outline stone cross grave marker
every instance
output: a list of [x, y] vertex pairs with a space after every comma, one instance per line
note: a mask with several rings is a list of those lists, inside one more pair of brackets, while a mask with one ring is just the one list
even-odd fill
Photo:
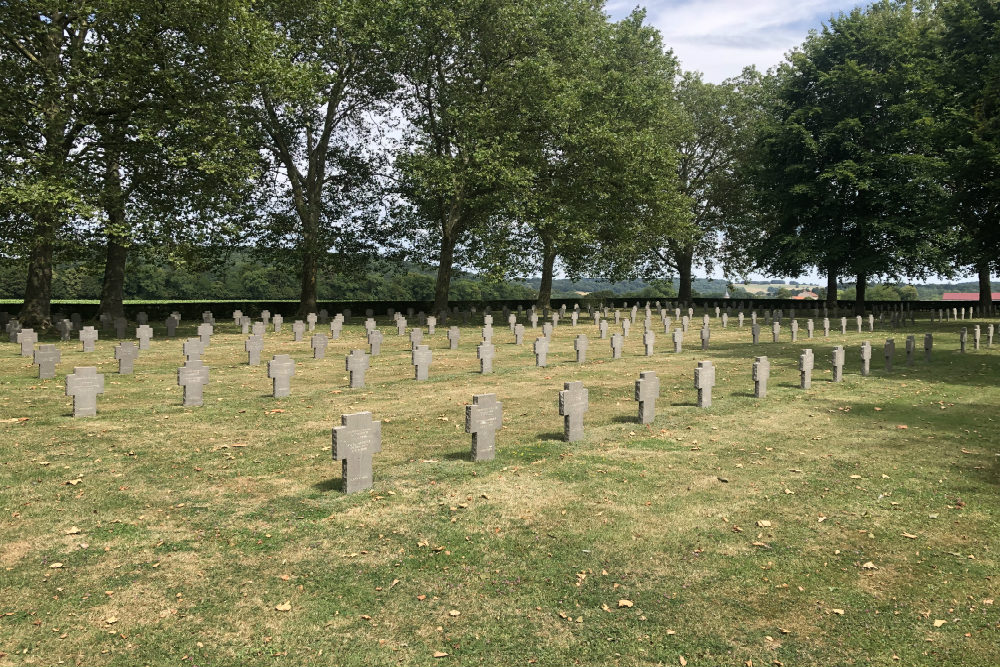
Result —
[[188, 360], [196, 359], [200, 359], [204, 352], [204, 344], [200, 338], [188, 338], [182, 346], [183, 353]]
[[371, 411], [351, 414], [341, 416], [342, 425], [332, 429], [332, 460], [342, 462], [342, 492], [352, 493], [371, 488], [373, 484], [372, 462], [374, 454], [381, 452], [381, 422], [373, 420]]
[[806, 325], [807, 334], [807, 338], [811, 340], [814, 336], [814, 329], [815, 327], [813, 319], [808, 319]]
[[913, 366], [915, 349], [915, 335], [907, 335], [905, 342], [906, 364], [908, 366]]
[[367, 332], [367, 340], [370, 348], [369, 353], [372, 356], [379, 356], [381, 352], [381, 347], [384, 337], [380, 330], [376, 329], [373, 329]]
[[766, 355], [756, 357], [752, 367], [752, 378], [754, 382], [754, 396], [757, 398], [764, 398], [767, 394], [767, 384], [770, 374], [770, 363]]
[[780, 338], [780, 330], [781, 326], [779, 321], [775, 320], [772, 325], [772, 341], [775, 343], [779, 342]]
[[491, 314], [488, 314], [484, 315], [483, 320], [484, 325], [488, 325], [492, 326], [493, 322], [493, 317]]
[[538, 316], [533, 310], [529, 317], [529, 321], [531, 325], [532, 329], [537, 328]]
[[126, 336], [127, 320], [123, 317], [116, 317], [113, 324], [115, 332], [116, 339], [124, 339]]
[[313, 351], [313, 358], [318, 360], [323, 358], [324, 360], [329, 341], [325, 334], [314, 334], [311, 338], [311, 347]]
[[153, 336], [153, 329], [147, 325], [142, 325], [136, 328], [136, 336], [139, 342], [139, 350], [148, 350], [150, 346], [150, 341]]
[[204, 347], [206, 348], [210, 346], [210, 340], [211, 336], [214, 332], [213, 325], [209, 323], [203, 323], [197, 327], [197, 332]]
[[266, 326], [270, 321], [271, 314], [269, 310], [262, 310], [260, 316], [262, 321]]
[[86, 326], [81, 329], [79, 333], [79, 339], [82, 343], [82, 352], [93, 352], [95, 348], [95, 342], [98, 338], [99, 334], [95, 328], [91, 326]]
[[449, 347], [452, 351], [458, 349], [458, 347], [460, 336], [460, 329], [456, 326], [451, 326], [448, 330], [447, 334], [447, 338], [449, 342]]
[[866, 377], [870, 375], [870, 364], [872, 356], [872, 347], [870, 341], [864, 341], [861, 346], [860, 356], [861, 358], [861, 375]]
[[263, 338], [266, 330], [264, 322], [254, 322], [251, 328], [251, 334]]
[[75, 367], [73, 373], [66, 376], [65, 394], [73, 398], [73, 417], [79, 417], [96, 416], [97, 394], [104, 394], [104, 375], [97, 373], [96, 367]]
[[292, 325], [293, 339], [294, 342], [301, 342], [303, 339], [305, 333], [306, 327], [305, 323], [301, 320], [295, 320]]
[[177, 377], [177, 384], [183, 388], [183, 407], [197, 407], [203, 405], [203, 388], [209, 381], [209, 368], [203, 365], [202, 360], [188, 360], [183, 367], [178, 368]]
[[744, 324], [745, 317], [743, 312], [739, 312], [737, 316], [738, 322], [738, 328], [742, 328]]
[[863, 321], [863, 319], [861, 315], [857, 315], [859, 316], [856, 316], [856, 325], [857, 333], [862, 333]]
[[465, 432], [472, 434], [472, 441], [470, 457], [472, 461], [487, 461], [495, 459], [495, 434], [502, 426], [502, 403], [498, 401], [496, 394], [480, 394], [473, 396], [473, 403], [466, 406]]
[[495, 347], [490, 341], [484, 341], [477, 346], [477, 357], [480, 361], [481, 370], [481, 374], [488, 374], [493, 372], [493, 363], [495, 352]]
[[987, 325], [987, 347], [992, 347], [995, 330], [995, 325], [991, 323]]
[[34, 347], [38, 340], [37, 334], [35, 333], [33, 329], [27, 328], [29, 329], [21, 329], [16, 335], [16, 342], [20, 344], [20, 356], [29, 358], [33, 356]]
[[115, 347], [114, 355], [119, 364], [119, 375], [133, 374], [134, 361], [139, 356], [139, 349], [135, 343], [131, 341], [127, 341], [119, 344]]
[[847, 328], [847, 318], [845, 317], [841, 317], [840, 320], [841, 333], [842, 335], [846, 334]]
[[611, 338], [610, 342], [612, 353], [612, 358], [617, 359], [621, 358], [623, 345], [623, 338], [622, 334], [616, 333]]
[[518, 323], [514, 327], [514, 334], [515, 338], [514, 343], [515, 345], [519, 345], [523, 344], [524, 333], [525, 331], [523, 324]]
[[278, 355], [274, 355], [268, 363], [268, 377], [272, 379], [272, 393], [274, 398], [282, 398], [290, 396], [290, 379], [295, 373], [295, 362], [289, 355], [283, 354]]
[[406, 317], [400, 316], [396, 321], [397, 334], [401, 336], [406, 334], [407, 322]]
[[165, 321], [165, 325], [167, 337], [171, 338], [175, 337], [177, 327], [179, 323], [179, 320], [172, 316], [169, 316]]
[[895, 351], [895, 346], [894, 339], [887, 339], [884, 347], [885, 369], [888, 373], [892, 371], [893, 360]]
[[663, 329], [663, 333], [666, 335], [671, 333], [671, 326], [672, 322], [670, 317], [668, 316], [662, 318]]
[[239, 325], [242, 319], [243, 315], [242, 310], [233, 310], [232, 316], [234, 325]]
[[577, 363], [585, 363], [586, 359], [587, 350], [589, 346], [589, 341], [586, 335], [582, 334], [578, 334], [574, 340], [574, 349], [576, 352], [576, 359]]
[[701, 350], [708, 350], [710, 341], [711, 333], [710, 327], [708, 325], [704, 325], [700, 331], [701, 345]]
[[316, 313], [308, 313], [306, 317], [307, 326], [309, 332], [314, 332], [318, 318]]
[[318, 317], [318, 322], [324, 325], [328, 324], [329, 320], [329, 312], [325, 308], [319, 310]]
[[339, 339], [341, 335], [343, 326], [343, 321], [342, 317], [339, 313], [335, 318], [331, 320], [330, 324], [330, 328], [331, 338], [335, 340]]
[[752, 344], [758, 344], [760, 336], [760, 325], [755, 323], [751, 326]]
[[703, 327], [711, 325], [710, 324], [710, 318], [708, 314], [707, 313], [703, 315], [702, 319], [702, 323]]
[[67, 319], [61, 319], [56, 322], [56, 327], [59, 332], [61, 341], [69, 341], [73, 326], [71, 321]]
[[830, 322], [829, 318], [823, 318], [823, 325], [824, 337], [829, 337], [830, 333]]
[[800, 381], [800, 388], [806, 390], [811, 388], [811, 376], [814, 365], [814, 357], [812, 349], [803, 349], [800, 355], [799, 361]]
[[578, 325], [579, 312], [574, 310], [571, 314], [571, 325], [575, 327], [576, 326]]
[[136, 323], [139, 325], [144, 325], [148, 324], [148, 314], [144, 311], [139, 311], [136, 315]]
[[437, 322], [436, 316], [427, 316], [426, 322], [428, 329], [428, 335], [432, 335], [435, 333]]
[[967, 328], [964, 327], [960, 329], [959, 336], [960, 348], [960, 352], [964, 354], [966, 352], [967, 340]]
[[609, 326], [607, 320], [601, 319], [599, 325], [600, 339], [606, 339], [608, 335], [608, 330]]
[[415, 348], [421, 344], [423, 339], [423, 330], [420, 328], [415, 328], [410, 331], [409, 339], [411, 344], [411, 348]]
[[580, 440], [583, 436], [583, 415], [589, 408], [589, 391], [583, 387], [582, 381], [564, 382], [564, 389], [559, 392], [559, 414], [564, 417], [564, 438], [566, 442], [574, 442]]
[[54, 344], [43, 344], [33, 351], [33, 363], [38, 366], [38, 379], [50, 379], [54, 377], [56, 364], [61, 360], [61, 352]]
[[508, 318], [508, 324], [509, 328], [512, 333], [517, 322], [517, 317], [513, 314], [509, 314], [507, 320]]
[[542, 333], [550, 342], [552, 338], [553, 328], [552, 323], [548, 322], [543, 324], [542, 329]]
[[559, 313], [557, 312], [556, 312], [552, 314], [551, 319], [550, 317], [552, 327], [555, 328], [558, 324], [560, 317]]
[[365, 319], [364, 325], [366, 333], [374, 330], [377, 326], [376, 319], [369, 317]]
[[646, 356], [653, 356], [654, 352], [655, 338], [655, 333], [650, 329], [643, 332], [643, 342]]
[[688, 329], [690, 321], [690, 317], [686, 315], [681, 318], [681, 328], [684, 333], [686, 333]]
[[549, 344], [549, 340], [544, 336], [536, 338], [536, 339], [533, 345], [533, 349], [536, 359], [536, 367], [545, 367], [547, 363], [547, 355]]
[[980, 325], [976, 324], [973, 328], [973, 350], [977, 351], [980, 350], [981, 338], [981, 329]]
[[215, 319], [212, 311], [203, 311], [202, 315], [203, 323], [215, 324]]
[[694, 387], [698, 390], [697, 406], [703, 408], [711, 407], [712, 403], [712, 390], [716, 381], [716, 373], [715, 368], [710, 360], [699, 361], [694, 373]]
[[679, 328], [675, 329], [672, 335], [672, 341], [674, 345], [674, 353], [682, 353], [683, 337], [683, 330]]
[[931, 359], [933, 346], [933, 334], [927, 333], [924, 337], [925, 361], [930, 363]]
[[721, 317], [721, 324], [723, 329], [727, 328], [729, 316], [728, 313], [723, 313]]
[[350, 388], [363, 388], [365, 385], [365, 376], [370, 364], [370, 356], [365, 353], [361, 350], [352, 350], [350, 354], [346, 356], [346, 370], [349, 371], [350, 383]]
[[279, 314], [275, 314], [272, 319], [273, 329], [274, 333], [280, 333], [284, 321], [283, 316]]
[[243, 316], [240, 320], [239, 325], [241, 329], [241, 333], [244, 335], [248, 335], [250, 332], [250, 328], [253, 321], [247, 316]]
[[871, 314], [869, 314], [867, 320], [868, 326], [868, 330], [869, 332], [873, 332], [874, 328], [874, 316]]
[[797, 320], [792, 319], [790, 323], [790, 339], [792, 343], [797, 342], [797, 337], [799, 326]]
[[641, 371], [639, 380], [635, 381], [635, 400], [639, 402], [639, 411], [638, 418], [640, 423], [645, 424], [653, 423], [655, 419], [655, 413], [656, 401], [660, 393], [660, 381], [655, 372], [656, 371]]
[[[493, 328], [491, 324], [484, 324], [481, 330], [481, 336], [482, 340], [488, 342], [492, 342]], [[545, 330], [545, 327], [549, 327], [549, 331], [551, 332], [551, 324], [546, 324], [543, 328], [543, 334]]]
[[428, 369], [432, 362], [432, 354], [428, 345], [415, 345], [411, 353], [411, 360], [415, 370], [415, 380], [420, 381], [426, 381], [428, 378]]
[[260, 366], [260, 357], [263, 346], [263, 336], [255, 334], [248, 337], [245, 342], [245, 350], [248, 354], [248, 365], [255, 366]]
[[832, 365], [832, 382], [841, 382], [843, 379], [843, 370], [845, 362], [845, 350], [843, 346], [835, 346], [832, 351], [831, 357]]

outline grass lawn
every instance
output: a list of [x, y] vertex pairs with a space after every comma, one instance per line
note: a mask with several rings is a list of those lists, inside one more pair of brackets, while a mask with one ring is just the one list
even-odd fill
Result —
[[[272, 399], [265, 366], [247, 367], [242, 334], [222, 317], [203, 360], [212, 370], [203, 408], [184, 409], [176, 382], [183, 338], [167, 340], [161, 325], [130, 376], [117, 376], [112, 340], [101, 340], [92, 354], [66, 342], [56, 379], [42, 381], [14, 343], [0, 342], [0, 665], [438, 664], [891, 665], [1000, 664], [1000, 520], [998, 494], [1000, 347], [958, 354], [958, 323], [919, 322], [896, 333], [896, 368], [887, 375], [880, 358], [887, 331], [805, 340], [804, 318], [798, 342], [750, 344], [750, 328], [713, 329], [711, 350], [701, 353], [693, 326], [682, 354], [673, 354], [669, 337], [658, 332], [655, 357], [642, 355], [641, 323], [626, 341], [624, 358], [614, 361], [589, 319], [574, 330], [567, 321], [556, 328], [546, 368], [535, 368], [530, 327], [520, 348], [496, 318], [494, 375], [478, 374], [478, 328], [464, 327], [459, 351], [449, 351], [445, 326], [424, 341], [434, 350], [429, 382], [414, 382], [407, 339], [384, 321], [382, 355], [373, 359], [365, 389], [348, 389], [343, 356], [364, 344], [359, 319], [315, 362], [307, 342], [293, 343], [288, 320], [282, 334], [267, 333], [263, 358], [286, 352], [298, 361], [290, 399]], [[340, 465], [331, 460], [331, 430], [342, 414], [367, 410], [382, 420], [383, 444], [375, 462], [372, 492], [341, 494]], [[475, 393], [497, 392], [505, 407], [495, 462], [471, 464], [463, 409]], [[94, 364], [107, 379], [97, 417], [73, 419], [64, 374]], [[564, 444], [556, 394], [568, 380], [582, 380], [591, 393], [584, 441]], [[655, 425], [638, 425], [633, 383], [641, 370], [657, 370], [662, 386]], [[694, 407], [693, 368], [701, 358], [715, 361], [718, 380], [711, 409]], [[773, 362], [768, 398], [752, 398], [751, 363], [761, 353]], [[797, 354], [810, 346], [817, 359], [811, 391], [798, 389]], [[844, 383], [830, 382], [830, 350], [836, 343], [848, 346]], [[875, 347], [870, 378], [859, 375], [859, 344], [868, 338]], [[589, 362], [576, 365], [571, 340], [580, 331], [590, 335]], [[905, 367], [905, 334], [917, 334], [918, 361]], [[922, 337], [935, 333], [934, 359], [923, 362]], [[193, 336], [196, 323], [186, 322], [178, 332]]]

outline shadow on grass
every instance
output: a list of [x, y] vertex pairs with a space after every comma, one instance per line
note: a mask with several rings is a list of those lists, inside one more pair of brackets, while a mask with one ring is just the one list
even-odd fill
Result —
[[756, 398], [756, 397], [753, 391], [736, 391], [729, 393], [731, 397]]
[[637, 416], [631, 415], [619, 415], [613, 417], [611, 421], [615, 423], [626, 423], [639, 424], [639, 420]]
[[464, 451], [460, 451], [450, 452], [441, 457], [447, 460], [455, 460], [460, 461], [471, 462], [471, 456], [470, 451], [466, 450]]
[[316, 490], [325, 492], [332, 491], [343, 491], [343, 480], [340, 476], [316, 483], [313, 486]]
[[565, 436], [563, 432], [550, 432], [546, 433], [542, 433], [538, 434], [537, 439], [539, 441], [563, 441]]

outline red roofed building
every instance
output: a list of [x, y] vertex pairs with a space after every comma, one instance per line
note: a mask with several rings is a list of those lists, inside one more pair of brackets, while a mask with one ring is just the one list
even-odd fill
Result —
[[[979, 301], [979, 293], [969, 292], [945, 292], [942, 296], [942, 301]], [[992, 292], [992, 301], [1000, 301], [1000, 292]]]

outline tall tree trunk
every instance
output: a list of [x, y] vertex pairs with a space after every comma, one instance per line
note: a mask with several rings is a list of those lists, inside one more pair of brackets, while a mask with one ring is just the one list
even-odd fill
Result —
[[692, 295], [692, 284], [693, 248], [684, 248], [674, 253], [678, 272], [679, 279], [678, 300], [685, 302], [690, 302]]
[[317, 287], [318, 255], [320, 251], [318, 242], [319, 214], [318, 208], [320, 199], [320, 192], [313, 192], [308, 201], [309, 208], [303, 220], [301, 281], [300, 300], [298, 314], [303, 320], [309, 313], [317, 313]]
[[105, 230], [107, 247], [105, 268], [99, 313], [109, 315], [113, 318], [124, 317], [124, 309], [123, 305], [125, 272], [128, 252], [127, 244], [124, 194], [122, 188], [119, 159], [110, 150], [105, 175], [103, 205], [107, 219]]
[[437, 313], [444, 311], [448, 308], [448, 299], [456, 239], [451, 233], [442, 234], [438, 268], [435, 287], [435, 298], [432, 312]]
[[30, 253], [23, 305], [18, 319], [25, 328], [43, 329], [51, 326], [51, 301], [54, 235], [54, 221], [49, 211], [45, 211], [36, 217], [36, 223]]
[[556, 256], [555, 244], [551, 238], [543, 236], [542, 272], [538, 295], [536, 303], [537, 307], [541, 309], [550, 307], [554, 267]]
[[865, 315], [865, 296], [867, 284], [867, 276], [864, 272], [857, 275], [855, 307], [855, 315]]
[[987, 315], [991, 313], [992, 307], [992, 288], [990, 278], [990, 265], [988, 261], [980, 261], [977, 265], [977, 269], [979, 280], [979, 311], [981, 315]]
[[835, 311], [837, 307], [838, 291], [838, 276], [836, 268], [830, 266], [827, 271], [827, 286], [826, 303], [829, 310]]

